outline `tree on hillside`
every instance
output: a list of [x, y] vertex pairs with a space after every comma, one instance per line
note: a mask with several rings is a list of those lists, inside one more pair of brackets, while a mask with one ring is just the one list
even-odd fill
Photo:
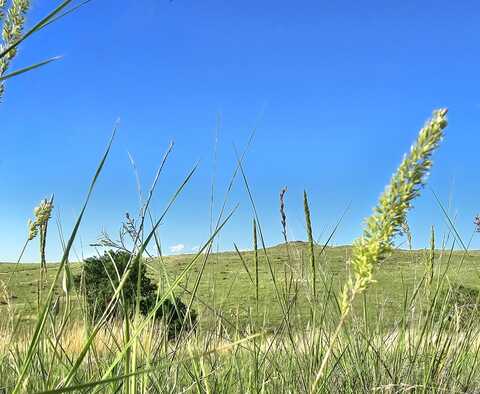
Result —
[[[157, 305], [158, 293], [157, 285], [148, 277], [146, 266], [133, 259], [131, 253], [121, 250], [111, 250], [100, 256], [88, 258], [84, 261], [83, 270], [82, 290], [85, 298], [87, 315], [94, 321], [98, 320], [104, 313], [118, 286], [121, 278], [129, 266], [130, 271], [126, 281], [123, 286], [120, 301], [112, 311], [111, 318], [117, 318], [132, 317], [135, 312], [137, 297], [139, 297], [139, 309], [142, 315], [146, 315]], [[159, 320], [163, 319], [167, 324], [170, 338], [174, 337], [181, 331], [182, 325], [185, 321], [184, 330], [191, 330], [196, 322], [196, 311], [190, 310], [187, 317], [187, 307], [177, 296], [175, 298], [165, 300], [155, 314], [155, 319]], [[140, 274], [140, 291], [137, 296], [137, 281]], [[80, 278], [77, 278], [77, 283], [80, 283]]]

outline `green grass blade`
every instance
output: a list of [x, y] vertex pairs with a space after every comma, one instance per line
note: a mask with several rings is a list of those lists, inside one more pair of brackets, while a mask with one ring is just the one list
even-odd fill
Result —
[[116, 127], [115, 127], [105, 152], [98, 166], [87, 193], [87, 195], [81, 211], [68, 241], [60, 264], [57, 270], [55, 278], [52, 283], [46, 300], [38, 320], [31, 340], [28, 349], [26, 357], [21, 367], [19, 376], [12, 394], [18, 393], [24, 382], [28, 370], [31, 363], [38, 343], [46, 321], [54, 292], [54, 290], [64, 266], [68, 260], [69, 252], [72, 247], [84, 214], [93, 191], [94, 187], [103, 168], [111, 148], [116, 132]]

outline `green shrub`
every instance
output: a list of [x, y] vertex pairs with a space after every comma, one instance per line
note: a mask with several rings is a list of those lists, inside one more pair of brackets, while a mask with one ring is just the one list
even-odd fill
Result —
[[[480, 318], [480, 307], [479, 309], [480, 294], [479, 290], [461, 285], [454, 285], [451, 287], [440, 289], [435, 302], [432, 315], [432, 319], [435, 321], [441, 321], [445, 319], [452, 321], [461, 328], [464, 328], [470, 324], [472, 319], [477, 320]], [[426, 314], [429, 307], [424, 309], [424, 314]]]
[[[131, 258], [131, 253], [124, 251], [111, 251], [102, 255], [85, 259], [83, 267], [83, 282], [82, 289], [85, 297], [87, 314], [92, 321], [97, 321], [105, 311], [119, 283], [120, 278], [124, 273]], [[119, 303], [111, 314], [111, 318], [122, 318], [126, 312], [131, 318], [135, 311], [138, 275], [140, 274], [140, 299], [139, 308], [142, 315], [146, 315], [155, 307], [157, 300], [157, 287], [148, 276], [145, 264], [132, 261], [129, 275], [123, 287], [123, 294], [121, 298], [123, 306]], [[164, 319], [168, 327], [169, 337], [173, 338], [181, 331], [182, 325], [185, 321], [185, 331], [193, 328], [196, 322], [196, 312], [191, 309], [186, 319], [188, 307], [176, 296], [174, 299], [166, 299], [156, 313], [155, 320]], [[77, 284], [81, 280], [77, 278]], [[139, 265], [141, 270], [139, 274]]]

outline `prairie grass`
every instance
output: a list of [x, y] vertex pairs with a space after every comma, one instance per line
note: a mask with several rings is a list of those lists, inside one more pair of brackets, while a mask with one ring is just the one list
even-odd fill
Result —
[[[70, 252], [113, 143], [115, 130], [94, 174], [76, 223], [64, 243], [64, 253], [59, 263], [46, 266], [47, 225], [53, 208], [53, 198], [43, 201], [35, 211], [35, 221], [29, 221], [25, 246], [38, 237], [40, 242], [40, 264], [21, 264], [24, 248], [15, 264], [0, 264], [0, 393], [190, 393], [407, 393], [480, 393], [479, 252], [469, 251], [437, 196], [437, 200], [454, 237], [453, 243], [436, 250], [436, 231], [432, 228], [430, 245], [423, 251], [414, 251], [406, 215], [432, 167], [431, 156], [440, 144], [446, 124], [446, 110], [438, 110], [420, 132], [419, 136], [392, 178], [370, 218], [366, 222], [363, 236], [350, 247], [332, 247], [328, 244], [338, 229], [338, 222], [323, 244], [315, 243], [308, 194], [303, 195], [307, 242], [289, 241], [284, 187], [280, 194], [280, 221], [284, 244], [267, 249], [254, 193], [243, 166], [244, 153], [238, 159], [217, 218], [213, 218], [214, 185], [212, 180], [210, 236], [194, 255], [163, 257], [159, 226], [195, 173], [196, 164], [166, 202], [166, 209], [155, 217], [149, 205], [174, 144], [169, 145], [145, 199], [133, 159], [130, 155], [138, 185], [140, 208], [137, 217], [127, 216], [128, 242], [117, 243], [105, 234], [98, 246], [128, 248], [132, 256], [105, 310], [93, 322], [86, 311], [83, 287], [74, 287], [73, 274], [82, 272], [82, 262], [70, 263]], [[0, 49], [0, 99], [4, 91], [4, 81], [58, 59], [54, 57], [14, 71], [8, 71], [21, 42], [89, 1], [74, 6], [72, 0], [65, 0], [29, 29], [25, 29], [25, 17], [30, 5], [30, 0], [0, 1], [0, 21], [2, 25], [2, 43]], [[212, 254], [217, 237], [236, 211], [227, 207], [233, 184], [241, 176], [253, 213], [252, 250]], [[135, 299], [135, 313], [112, 318], [114, 309], [124, 307], [123, 288], [135, 264], [145, 265], [158, 285], [157, 302], [145, 317], [139, 314], [140, 298]], [[201, 313], [194, 331], [185, 322], [176, 339], [170, 339], [166, 322], [153, 319], [164, 301], [180, 296]], [[408, 237], [409, 252], [395, 250], [394, 242], [402, 231]], [[464, 249], [460, 252], [453, 250], [458, 243]], [[141, 283], [140, 274], [136, 279], [137, 290]]]
[[[423, 151], [425, 162], [419, 173], [412, 167], [405, 181], [413, 183], [404, 200], [387, 196], [404, 182], [393, 182], [375, 215], [384, 215], [379, 222], [368, 221], [368, 226], [390, 226], [389, 205], [392, 201], [398, 209], [394, 226], [377, 238], [372, 231], [352, 248], [337, 248], [315, 243], [307, 193], [303, 195], [307, 242], [288, 241], [284, 192], [281, 199], [281, 225], [285, 243], [267, 249], [251, 189], [240, 157], [232, 177], [232, 183], [240, 173], [254, 211], [252, 251], [212, 254], [214, 241], [235, 211], [221, 210], [209, 237], [196, 254], [171, 257], [162, 256], [158, 227], [194, 174], [196, 166], [188, 173], [157, 218], [151, 213], [149, 204], [164, 165], [171, 151], [169, 147], [136, 219], [130, 221], [139, 226], [131, 237], [132, 260], [146, 264], [151, 275], [158, 283], [157, 303], [146, 317], [135, 314], [122, 320], [109, 318], [113, 309], [122, 305], [123, 286], [130, 271], [125, 271], [106, 310], [98, 321], [91, 321], [85, 312], [82, 288], [73, 287], [71, 276], [82, 271], [82, 265], [69, 263], [69, 254], [89, 200], [111, 147], [113, 136], [96, 171], [78, 220], [66, 242], [63, 260], [44, 273], [43, 265], [1, 265], [0, 372], [0, 391], [19, 393], [47, 392], [168, 393], [186, 392], [209, 393], [320, 393], [476, 392], [480, 390], [479, 353], [480, 349], [478, 309], [479, 293], [476, 277], [479, 254], [473, 251], [436, 250], [434, 229], [429, 246], [423, 251], [395, 251], [392, 238], [405, 222], [405, 210], [417, 193], [416, 187], [425, 181], [424, 174], [431, 165], [430, 156], [438, 142], [432, 141]], [[175, 340], [170, 340], [164, 323], [154, 320], [155, 313], [165, 299], [174, 299], [174, 294], [188, 301], [188, 307], [199, 310], [199, 323], [195, 330], [183, 330]], [[44, 262], [46, 231], [44, 226], [39, 261]], [[158, 256], [146, 252], [151, 241], [155, 244]], [[29, 286], [41, 278], [42, 287]], [[28, 239], [34, 239], [30, 223]], [[413, 161], [421, 166], [421, 157]], [[364, 281], [356, 288], [356, 280]]]
[[[135, 392], [182, 392], [192, 390], [198, 392], [309, 392], [325, 349], [329, 346], [332, 333], [339, 314], [331, 304], [321, 317], [323, 324], [306, 322], [304, 327], [292, 333], [293, 342], [285, 329], [267, 333], [253, 339], [250, 332], [261, 331], [261, 327], [236, 329], [219, 319], [216, 327], [198, 331], [181, 339], [179, 343], [168, 342], [161, 327], [157, 327], [152, 342], [147, 329], [138, 337], [137, 366], [142, 373], [136, 383]], [[476, 392], [480, 383], [478, 374], [479, 328], [476, 319], [470, 316], [459, 325], [459, 320], [449, 315], [449, 311], [433, 307], [424, 314], [425, 300], [410, 293], [406, 296], [405, 303], [408, 307], [396, 325], [389, 330], [372, 320], [367, 331], [361, 313], [352, 315], [352, 320], [345, 324], [333, 348], [328, 373], [317, 388], [317, 392]], [[89, 334], [87, 325], [75, 321], [55, 343], [53, 327], [46, 329], [29, 372], [25, 392], [46, 391], [60, 385], [72, 362], [82, 349]], [[105, 371], [114, 360], [125, 342], [123, 324], [117, 322], [99, 329], [93, 342], [89, 345], [88, 356], [76, 372], [74, 391], [80, 392], [81, 385], [102, 380]], [[0, 351], [2, 384], [7, 387], [15, 384], [15, 366], [28, 347], [32, 333], [28, 331], [14, 336], [3, 330], [1, 335], [8, 347]], [[94, 386], [102, 392], [126, 391], [124, 366], [119, 366], [112, 378], [122, 378], [111, 383], [96, 383], [86, 391], [94, 391]], [[443, 298], [434, 301], [442, 305], [451, 303]], [[322, 301], [336, 303], [333, 297]], [[47, 366], [54, 365], [53, 370], [48, 371]], [[446, 292], [441, 297], [450, 297]]]

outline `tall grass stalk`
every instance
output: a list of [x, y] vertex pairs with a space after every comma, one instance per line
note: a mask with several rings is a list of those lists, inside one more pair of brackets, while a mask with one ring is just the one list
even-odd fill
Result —
[[257, 231], [257, 227], [256, 220], [254, 217], [253, 222], [253, 249], [254, 253], [253, 253], [255, 272], [255, 290], [256, 310], [258, 316], [259, 306], [259, 267], [258, 250]]
[[431, 228], [430, 247], [427, 265], [427, 280], [426, 284], [428, 289], [430, 289], [433, 283], [434, 274], [435, 256], [435, 232], [433, 224]]
[[[2, 36], [3, 41], [0, 47], [0, 52], [4, 52], [8, 48], [10, 48], [20, 40], [24, 27], [25, 21], [25, 17], [29, 9], [31, 4], [30, 0], [13, 0], [5, 13], [4, 10], [7, 1], [3, 0], [0, 6], [2, 10], [1, 19], [3, 19]], [[16, 47], [13, 47], [10, 51], [6, 52], [4, 56], [0, 57], [0, 77], [5, 76], [11, 62], [15, 57], [17, 53]], [[4, 86], [3, 81], [0, 81], [0, 99], [3, 95], [4, 91]]]
[[68, 241], [61, 261], [56, 273], [55, 278], [51, 286], [46, 299], [39, 315], [34, 334], [30, 342], [26, 357], [21, 364], [19, 376], [12, 394], [18, 393], [22, 388], [27, 377], [27, 372], [34, 356], [47, 319], [49, 309], [51, 305], [56, 283], [64, 267], [68, 260], [69, 254], [72, 247], [81, 222], [96, 183], [105, 163], [111, 148], [116, 129], [115, 128], [107, 147], [107, 148], [98, 166], [87, 193], [86, 198], [77, 220]]
[[393, 176], [385, 191], [381, 196], [379, 203], [374, 209], [374, 213], [366, 220], [366, 227], [362, 236], [354, 242], [351, 259], [353, 275], [344, 287], [341, 300], [341, 317], [312, 386], [312, 393], [322, 377], [335, 342], [345, 321], [349, 314], [356, 296], [364, 292], [370, 284], [374, 282], [373, 276], [375, 266], [382, 262], [392, 249], [394, 236], [398, 234], [414, 199], [420, 194], [420, 189], [424, 186], [428, 172], [432, 165], [431, 156], [440, 143], [443, 137], [443, 130], [447, 126], [446, 109], [441, 109], [434, 112], [433, 116], [420, 131], [419, 136]]
[[90, 2], [92, 0], [85, 0], [75, 6], [68, 8], [74, 0], [64, 0], [49, 13], [24, 33], [26, 15], [31, 6], [31, 0], [0, 0], [0, 21], [2, 24], [2, 42], [0, 45], [0, 100], [2, 99], [5, 91], [4, 81], [44, 66], [60, 59], [58, 55], [16, 70], [9, 72], [10, 65], [16, 56], [20, 44], [49, 25], [72, 13]]
[[310, 210], [308, 200], [307, 193], [308, 192], [304, 191], [304, 211], [306, 223], [307, 237], [309, 248], [309, 252], [310, 266], [312, 274], [312, 291], [313, 297], [315, 300], [317, 294], [316, 287], [316, 271], [315, 262], [314, 241], [311, 220]]

